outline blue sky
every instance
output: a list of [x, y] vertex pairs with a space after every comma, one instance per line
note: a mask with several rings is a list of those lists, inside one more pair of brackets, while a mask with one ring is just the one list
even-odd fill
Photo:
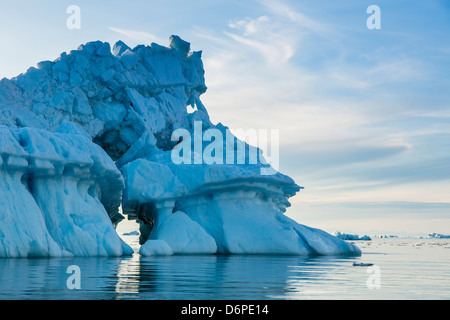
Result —
[[[0, 77], [13, 77], [42, 60], [56, 59], [61, 52], [76, 49], [80, 44], [95, 40], [114, 42], [121, 39], [130, 46], [155, 42], [167, 46], [170, 34], [176, 34], [190, 42], [192, 50], [202, 50], [208, 90], [201, 98], [214, 122], [221, 122], [231, 128], [280, 129], [280, 171], [292, 177], [306, 189], [292, 199], [292, 206], [286, 213], [301, 223], [331, 231], [378, 234], [383, 233], [412, 234], [434, 232], [450, 234], [450, 22], [450, 6], [446, 0], [425, 1], [387, 0], [300, 1], [171, 1], [1, 1], [0, 22], [2, 49], [0, 53]], [[66, 28], [67, 6], [77, 4], [81, 10], [81, 30], [70, 30]], [[367, 7], [374, 4], [381, 8], [381, 30], [370, 30], [366, 27]]]

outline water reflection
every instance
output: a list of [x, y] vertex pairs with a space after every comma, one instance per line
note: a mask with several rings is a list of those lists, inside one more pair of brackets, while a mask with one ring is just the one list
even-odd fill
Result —
[[[190, 256], [145, 257], [135, 256], [126, 258], [84, 258], [62, 259], [0, 259], [0, 299], [177, 299], [259, 299], [286, 298], [302, 291], [303, 284], [336, 278], [336, 270], [346, 260], [341, 258], [308, 258], [284, 256]], [[81, 290], [70, 290], [65, 283], [70, 275], [66, 272], [69, 265], [78, 265], [81, 271]]]
[[[284, 299], [450, 299], [450, 256], [448, 252], [450, 245], [445, 241], [405, 239], [391, 240], [380, 239], [376, 241], [359, 244], [363, 251], [363, 256], [350, 258], [336, 257], [307, 258], [288, 256], [195, 256], [141, 257], [137, 254], [126, 258], [25, 259], [0, 259], [0, 299], [182, 299], [204, 300], [221, 299], [243, 300]], [[352, 266], [354, 261], [372, 263], [380, 268], [381, 286], [380, 290], [370, 290], [367, 285], [368, 268]], [[66, 272], [69, 265], [78, 265], [81, 271], [81, 290], [68, 290], [66, 283], [69, 276]]]
[[286, 283], [290, 265], [298, 263], [298, 259], [290, 257], [231, 256], [174, 256], [155, 260], [147, 258], [140, 259], [140, 287], [141, 297], [145, 299], [161, 298], [166, 299], [250, 299], [262, 299], [267, 298], [268, 294], [283, 294], [286, 289]]
[[[120, 259], [97, 258], [86, 258], [58, 259], [0, 259], [0, 299], [109, 299], [115, 297], [115, 286], [117, 282], [117, 271], [119, 267]], [[67, 279], [71, 274], [67, 273], [67, 268], [71, 265], [76, 265], [80, 267], [81, 273], [81, 290], [70, 290], [67, 286]]]

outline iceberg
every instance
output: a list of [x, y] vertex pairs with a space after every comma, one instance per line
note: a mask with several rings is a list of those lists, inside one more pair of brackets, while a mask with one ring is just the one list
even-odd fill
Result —
[[427, 235], [427, 238], [431, 238], [446, 239], [450, 238], [450, 235], [445, 235], [437, 233], [431, 233]]
[[0, 126], [0, 200], [0, 257], [43, 257], [66, 256], [119, 256], [132, 253], [130, 248], [116, 234], [113, 223], [119, 214], [116, 210], [120, 203], [123, 179], [113, 162], [103, 150], [83, 135], [55, 133], [40, 129], [28, 128], [12, 129]]
[[351, 234], [343, 233], [339, 231], [334, 231], [333, 234], [336, 237], [343, 240], [353, 241], [357, 241], [359, 240], [364, 241], [368, 241], [372, 240], [370, 236], [366, 235], [360, 236], [357, 234]]
[[289, 177], [280, 173], [268, 163], [260, 150], [236, 138], [225, 125], [212, 123], [200, 97], [207, 90], [201, 52], [191, 52], [189, 43], [174, 35], [170, 37], [168, 47], [152, 43], [131, 48], [121, 41], [113, 45], [99, 41], [89, 42], [53, 61], [43, 61], [14, 78], [0, 80], [0, 194], [0, 257], [63, 256], [114, 256], [129, 255], [134, 252], [116, 233], [115, 226], [126, 217], [139, 223], [140, 254], [144, 256], [182, 254], [277, 254], [300, 255], [360, 255], [358, 247], [320, 230], [299, 224], [284, 214], [290, 205], [289, 199], [302, 189]]

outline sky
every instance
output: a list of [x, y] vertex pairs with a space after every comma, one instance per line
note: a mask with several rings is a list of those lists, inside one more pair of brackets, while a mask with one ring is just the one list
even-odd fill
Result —
[[[145, 1], [98, 1], [1, 0], [0, 21], [0, 78], [16, 76], [43, 60], [54, 60], [63, 52], [72, 50], [89, 41], [101, 40], [113, 43], [121, 39], [130, 46], [154, 42], [167, 46], [169, 36], [174, 34], [191, 43], [191, 50], [202, 51], [207, 89], [201, 98], [213, 122], [219, 122], [233, 129], [280, 129], [280, 172], [290, 176], [305, 189], [290, 199], [292, 204], [286, 214], [300, 223], [325, 230], [364, 234], [425, 235], [432, 232], [450, 234], [450, 39], [450, 5], [448, 1], [392, 0], [283, 0]], [[67, 7], [78, 4], [80, 11], [80, 29], [67, 29]], [[366, 10], [371, 4], [380, 7], [380, 29], [368, 29], [367, 22], [373, 13]]]

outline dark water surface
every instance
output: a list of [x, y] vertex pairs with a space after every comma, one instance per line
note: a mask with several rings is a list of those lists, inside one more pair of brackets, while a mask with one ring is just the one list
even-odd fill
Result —
[[[207, 300], [224, 299], [228, 300], [309, 299], [450, 299], [450, 244], [444, 241], [423, 241], [407, 239], [379, 240], [358, 243], [363, 252], [363, 256], [354, 258], [328, 257], [309, 258], [286, 256], [191, 256], [141, 257], [137, 254], [124, 258], [10, 259], [0, 259], [0, 299], [110, 299]], [[66, 283], [72, 275], [67, 268], [72, 265], [79, 266], [80, 289], [70, 289]], [[377, 268], [365, 266], [353, 266], [353, 262], [371, 263]], [[378, 277], [379, 282], [372, 282], [374, 276]]]

